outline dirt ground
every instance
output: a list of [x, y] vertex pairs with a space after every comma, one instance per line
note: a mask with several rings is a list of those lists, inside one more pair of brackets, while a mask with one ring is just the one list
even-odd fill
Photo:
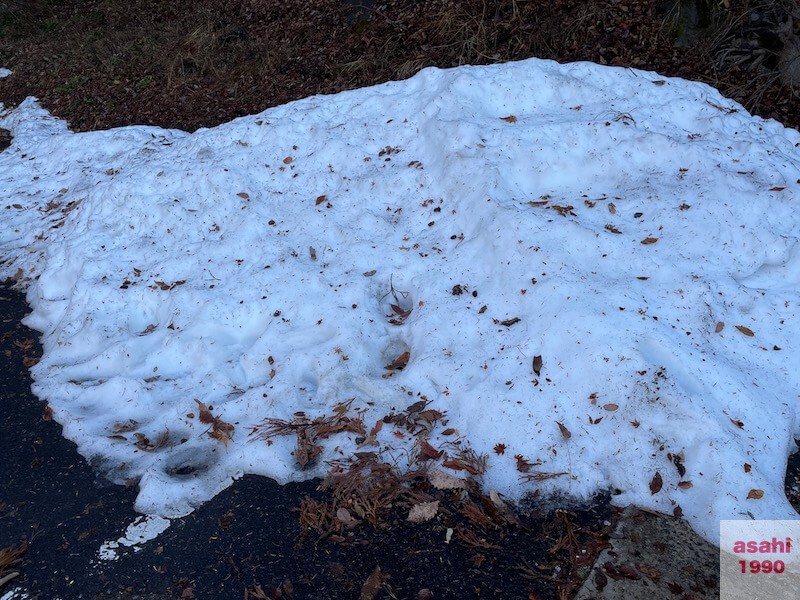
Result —
[[790, 40], [800, 40], [780, 23], [797, 6], [793, 0], [530, 0], [327, 0], [272, 2], [253, 0], [0, 0], [0, 64], [15, 71], [13, 76], [0, 80], [0, 101], [12, 104], [32, 95], [79, 131], [133, 124], [149, 124], [192, 131], [313, 94], [328, 93], [409, 77], [423, 67], [497, 63], [534, 56], [563, 62], [585, 60], [608, 65], [646, 69], [709, 83], [753, 112], [796, 127], [800, 124], [800, 96], [780, 81], [780, 56]]
[[[781, 21], [792, 7], [792, 1], [710, 0], [463, 0], [386, 0], [329, 0], [274, 2], [259, 0], [0, 0], [0, 64], [15, 73], [0, 81], [0, 101], [11, 106], [32, 95], [77, 131], [144, 123], [193, 131], [316, 93], [330, 93], [408, 77], [424, 67], [495, 63], [534, 56], [562, 61], [586, 60], [615, 66], [642, 68], [710, 83], [757, 114], [800, 127], [800, 96], [785, 80], [785, 47], [796, 34]], [[18, 584], [37, 598], [346, 598], [375, 599], [482, 598], [557, 599], [573, 597], [620, 517], [605, 495], [587, 506], [545, 511], [532, 502], [509, 514], [477, 489], [441, 491], [421, 475], [399, 483], [371, 470], [391, 491], [391, 501], [380, 507], [379, 518], [348, 528], [335, 519], [336, 485], [320, 491], [320, 480], [282, 487], [264, 478], [246, 477], [184, 519], [179, 520], [141, 552], [125, 551], [116, 562], [97, 560], [99, 543], [117, 538], [134, 519], [135, 487], [114, 486], [103, 480], [63, 437], [44, 404], [31, 395], [28, 368], [41, 352], [36, 334], [19, 323], [27, 310], [23, 297], [7, 283], [0, 291], [0, 501], [0, 581], [16, 572], [15, 579], [0, 584], [0, 593]], [[441, 502], [435, 519], [414, 525], [405, 519], [416, 497]], [[787, 485], [788, 496], [800, 507], [800, 461], [792, 460]]]

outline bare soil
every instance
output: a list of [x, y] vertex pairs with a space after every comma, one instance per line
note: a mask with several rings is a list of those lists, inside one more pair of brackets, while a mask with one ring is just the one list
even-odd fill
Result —
[[[246, 0], [9, 0], [0, 3], [0, 64], [13, 70], [15, 75], [0, 80], [0, 102], [14, 104], [33, 94], [53, 113], [68, 120], [74, 130], [91, 130], [131, 124], [149, 124], [192, 131], [313, 94], [330, 93], [408, 77], [426, 66], [450, 67], [465, 64], [490, 64], [534, 56], [563, 62], [583, 60], [604, 64], [653, 70], [667, 76], [679, 76], [709, 83], [762, 116], [776, 118], [788, 126], [800, 126], [800, 97], [780, 81], [776, 63], [783, 44], [778, 38], [775, 13], [789, 14], [793, 0], [661, 0], [551, 0], [547, 2], [524, 0], [385, 0], [328, 0], [273, 2]], [[746, 52], [726, 52], [745, 45]]]

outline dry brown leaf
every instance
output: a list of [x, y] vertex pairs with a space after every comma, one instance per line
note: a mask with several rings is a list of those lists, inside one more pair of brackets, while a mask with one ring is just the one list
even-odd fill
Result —
[[529, 461], [523, 456], [520, 453], [514, 456], [516, 463], [516, 468], [519, 472], [524, 473], [528, 473], [533, 466], [536, 466], [536, 464]]
[[510, 116], [502, 117], [501, 120], [511, 123], [515, 123], [518, 120], [516, 116], [512, 115], [508, 115]]
[[731, 423], [736, 427], [740, 429], [744, 429], [745, 425], [742, 421], [738, 419], [730, 418]]
[[564, 439], [568, 439], [567, 440], [571, 438], [571, 432], [560, 422], [556, 422]]
[[439, 501], [433, 501], [431, 502], [425, 502], [414, 505], [410, 510], [407, 519], [410, 523], [420, 523], [428, 521], [434, 518], [438, 511]]
[[603, 410], [604, 409], [611, 412], [618, 410], [619, 406], [617, 404], [613, 403], [609, 403], [604, 405], [603, 406]]
[[747, 499], [757, 499], [755, 500], [762, 499], [764, 496], [764, 491], [760, 489], [751, 489], [747, 495]]
[[692, 487], [693, 485], [691, 481], [680, 481], [677, 486], [681, 489], [688, 489]]
[[249, 194], [248, 194], [244, 192], [239, 192], [241, 193], [237, 193], [237, 196], [242, 198], [246, 200], [249, 200]]
[[614, 203], [609, 203], [607, 206], [609, 213], [614, 214], [616, 213], [616, 207]]
[[648, 564], [636, 563], [637, 570], [655, 582], [658, 582], [662, 575], [661, 571], [656, 567]]
[[614, 226], [611, 224], [605, 224], [605, 229], [615, 234], [621, 234], [622, 232]]
[[663, 485], [663, 480], [660, 472], [656, 471], [649, 485], [652, 496], [657, 493], [662, 489]]
[[290, 164], [293, 160], [291, 156], [288, 156], [283, 159], [283, 163], [286, 164]]
[[346, 527], [353, 527], [359, 524], [361, 521], [352, 517], [348, 509], [343, 507], [337, 508], [336, 518], [343, 523]]
[[433, 447], [424, 439], [420, 439], [420, 448], [423, 455], [431, 459], [437, 460], [441, 456], [442, 452], [438, 450]]
[[432, 469], [427, 473], [427, 477], [430, 483], [436, 488], [440, 490], [453, 489], [462, 489], [466, 488], [466, 484], [464, 480], [453, 476], [439, 469]]
[[721, 321], [717, 323], [715, 329], [715, 333], [719, 333], [724, 329], [725, 325], [725, 323]]
[[327, 201], [328, 199], [326, 195], [321, 195], [316, 198], [315, 206], [316, 205], [318, 205]]
[[407, 365], [410, 358], [410, 352], [406, 351], [396, 358], [391, 364], [386, 366], [385, 368], [391, 370], [400, 370], [404, 369]]
[[532, 364], [532, 368], [534, 373], [539, 377], [543, 364], [541, 355], [537, 355], [533, 357]]
[[754, 332], [746, 326], [736, 325], [736, 329], [740, 331], [743, 334], [749, 337], [753, 337], [754, 336]]
[[359, 600], [374, 600], [380, 590], [382, 582], [382, 576], [380, 567], [378, 565], [367, 579], [363, 585], [360, 593]]
[[750, 473], [751, 471], [752, 466], [748, 463], [744, 463], [743, 467], [745, 473]]
[[215, 420], [207, 405], [195, 398], [195, 402], [199, 405], [199, 419], [201, 423], [210, 424]]
[[786, 187], [776, 186], [772, 188], [771, 187], [769, 191], [783, 191], [785, 188]]
[[641, 239], [641, 244], [646, 245], [655, 244], [658, 240], [658, 238], [648, 237], [642, 240]]

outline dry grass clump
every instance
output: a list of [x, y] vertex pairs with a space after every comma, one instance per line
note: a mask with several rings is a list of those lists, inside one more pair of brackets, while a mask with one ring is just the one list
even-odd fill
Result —
[[352, 405], [353, 399], [335, 406], [334, 415], [317, 417], [312, 420], [303, 413], [298, 413], [292, 421], [288, 421], [272, 418], [266, 418], [250, 432], [251, 437], [256, 440], [261, 440], [271, 443], [271, 438], [295, 434], [297, 441], [296, 449], [293, 453], [301, 470], [305, 470], [307, 466], [315, 464], [322, 451], [322, 447], [319, 442], [335, 434], [348, 432], [366, 436], [363, 420], [358, 417], [351, 417], [346, 414]]
[[23, 541], [18, 545], [10, 546], [0, 549], [0, 588], [7, 583], [19, 575], [19, 567], [23, 557], [28, 552], [28, 541]]

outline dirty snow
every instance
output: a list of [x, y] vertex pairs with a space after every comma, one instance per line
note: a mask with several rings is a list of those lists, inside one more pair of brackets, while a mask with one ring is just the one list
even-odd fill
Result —
[[[425, 397], [456, 432], [445, 437], [442, 422], [428, 441], [438, 449], [459, 438], [490, 458], [483, 485], [515, 499], [535, 490], [582, 498], [608, 488], [619, 505], [632, 503], [671, 514], [678, 508], [700, 534], [718, 541], [720, 519], [797, 519], [783, 492], [786, 461], [799, 432], [800, 133], [755, 117], [708, 86], [637, 70], [531, 60], [498, 66], [424, 70], [409, 80], [333, 95], [308, 98], [193, 134], [142, 126], [75, 134], [31, 100], [0, 114], [0, 126], [13, 131], [13, 145], [0, 155], [1, 276], [18, 276], [34, 312], [24, 322], [43, 333], [44, 357], [32, 370], [35, 387], [81, 452], [116, 481], [139, 480], [138, 511], [154, 517], [183, 516], [246, 472], [286, 481], [322, 474], [326, 462], [356, 450], [355, 434], [333, 436], [317, 466], [300, 472], [292, 454], [294, 440], [254, 441], [247, 435], [265, 416], [289, 420], [299, 411], [318, 417], [351, 398], [370, 429], [376, 421]], [[226, 445], [198, 418], [198, 400], [235, 429]], [[380, 446], [399, 454], [413, 442], [388, 425], [376, 435]], [[538, 483], [520, 479], [515, 454], [534, 464], [533, 472], [562, 475]], [[384, 368], [408, 350], [410, 358], [403, 371]], [[409, 315], [394, 325], [392, 303]]]

